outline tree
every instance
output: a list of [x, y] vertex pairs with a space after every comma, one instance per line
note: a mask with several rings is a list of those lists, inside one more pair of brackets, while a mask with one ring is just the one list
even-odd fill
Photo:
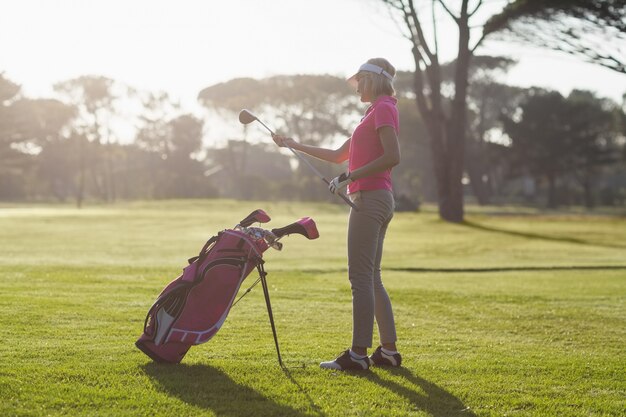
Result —
[[548, 207], [557, 207], [559, 203], [557, 196], [557, 181], [567, 176], [575, 178], [582, 185], [585, 204], [590, 208], [594, 206], [593, 194], [594, 178], [597, 167], [615, 162], [613, 109], [606, 101], [598, 99], [588, 92], [574, 91], [565, 99], [560, 93], [534, 89], [529, 91], [528, 99], [520, 106], [519, 115], [504, 118], [505, 130], [512, 140], [511, 152], [516, 166], [519, 171], [526, 169], [534, 176], [546, 178], [548, 185]]
[[201, 184], [205, 181], [203, 176], [204, 170], [202, 163], [191, 156], [201, 149], [202, 143], [203, 122], [192, 115], [184, 114], [173, 119], [168, 122], [167, 140], [169, 152], [163, 161], [166, 172], [165, 192], [167, 196], [182, 197], [198, 197], [205, 196], [204, 190], [207, 188]]
[[398, 137], [402, 156], [401, 162], [393, 171], [394, 192], [398, 201], [412, 202], [414, 207], [421, 201], [436, 201], [435, 183], [432, 179], [432, 158], [426, 137], [425, 125], [412, 99], [400, 96], [397, 103], [400, 115], [400, 128]]
[[19, 86], [4, 78], [0, 75], [0, 160], [16, 152], [36, 153], [36, 148], [40, 147], [52, 138], [56, 138], [67, 124], [75, 115], [75, 109], [57, 100], [51, 99], [30, 99], [21, 97]]
[[465, 168], [473, 193], [479, 204], [484, 205], [489, 204], [498, 182], [503, 161], [498, 162], [497, 156], [501, 150], [498, 146], [493, 146], [491, 135], [499, 135], [502, 129], [502, 116], [512, 114], [518, 106], [523, 94], [523, 89], [506, 85], [496, 82], [495, 77], [498, 73], [507, 71], [515, 62], [507, 58], [483, 56], [475, 56], [470, 67], [470, 82], [468, 94], [468, 119], [466, 141]]
[[80, 168], [81, 165], [86, 163], [85, 159], [89, 160], [90, 150], [78, 151], [80, 147], [84, 146], [89, 143], [82, 137], [73, 132], [68, 138], [57, 138], [46, 143], [42, 148], [36, 159], [38, 176], [42, 185], [44, 184], [49, 194], [50, 194], [59, 201], [63, 202], [72, 197], [76, 198], [77, 204], [82, 203], [82, 196], [76, 195], [80, 190], [84, 189], [83, 184], [84, 178], [79, 175], [83, 172]]
[[626, 4], [626, 0], [516, 0], [510, 4], [499, 14], [492, 17], [485, 26], [485, 33], [500, 32], [500, 37], [506, 40], [513, 40], [567, 53], [626, 75]]
[[21, 96], [19, 86], [6, 79], [0, 73], [0, 198], [24, 198], [39, 189], [38, 182], [33, 180], [38, 156], [42, 149], [52, 142], [61, 138], [65, 128], [75, 115], [75, 109], [56, 100], [50, 99], [29, 99]]
[[[464, 169], [470, 181], [469, 185], [479, 204], [489, 204], [491, 195], [499, 184], [504, 161], [499, 158], [501, 149], [491, 143], [493, 136], [498, 136], [502, 128], [501, 118], [502, 114], [511, 114], [518, 106], [523, 90], [496, 82], [497, 75], [505, 72], [516, 62], [508, 58], [487, 56], [474, 56], [470, 64], [468, 75], [469, 83], [467, 101], [468, 115], [465, 148]], [[420, 189], [423, 197], [429, 201], [437, 201], [435, 186], [432, 177], [432, 156], [426, 139], [427, 133], [419, 116], [414, 121], [413, 110], [404, 104], [404, 100], [410, 100], [415, 108], [412, 78], [414, 73], [399, 71], [396, 75], [395, 85], [397, 94], [400, 99], [401, 125], [408, 121], [407, 126], [401, 126], [400, 135], [403, 160], [418, 165]], [[441, 64], [442, 82], [442, 91], [454, 89], [455, 61]], [[404, 163], [394, 171], [394, 185], [398, 178], [396, 171], [402, 170], [403, 174], [409, 170]], [[420, 151], [407, 158], [405, 154], [407, 149], [413, 150], [416, 146]], [[444, 107], [449, 107], [449, 97], [444, 97]]]
[[610, 100], [597, 98], [594, 94], [588, 91], [573, 90], [566, 100], [570, 109], [570, 117], [572, 121], [571, 138], [572, 146], [572, 165], [574, 177], [582, 187], [585, 206], [590, 209], [596, 206], [594, 192], [600, 168], [619, 161], [619, 152], [616, 142], [619, 127], [615, 119], [615, 110], [619, 107]]
[[162, 157], [167, 157], [171, 145], [167, 125], [170, 120], [181, 112], [180, 104], [172, 100], [167, 92], [159, 92], [155, 93], [140, 94], [143, 107], [143, 112], [139, 117], [139, 128], [134, 141], [142, 148], [150, 152], [156, 152]]
[[[329, 75], [280, 75], [258, 80], [249, 78], [239, 78], [205, 88], [198, 95], [199, 101], [207, 108], [228, 113], [231, 120], [236, 120], [235, 115], [243, 108], [249, 108], [276, 131], [293, 136], [306, 143], [332, 145], [345, 141], [351, 134], [360, 114], [358, 99], [344, 79]], [[307, 198], [335, 200], [325, 188], [318, 185], [321, 181], [305, 167], [299, 166], [296, 172], [297, 180], [301, 186], [307, 188]], [[332, 164], [311, 158], [310, 162], [323, 172], [331, 172], [336, 169]], [[252, 147], [243, 145], [239, 156], [244, 166], [249, 162], [247, 153]], [[247, 139], [245, 130], [242, 138]]]
[[[125, 87], [111, 79], [100, 76], [83, 76], [55, 84], [54, 89], [78, 109], [78, 117], [74, 126], [77, 135], [99, 146], [100, 150], [95, 154], [100, 160], [93, 161], [94, 165], [89, 167], [92, 175], [93, 182], [101, 197], [106, 201], [114, 201], [116, 197], [115, 184], [113, 173], [112, 146], [113, 141], [111, 128], [112, 120], [116, 113], [115, 103], [117, 98], [128, 91]], [[77, 206], [81, 206], [84, 191], [82, 187], [77, 194]], [[86, 172], [80, 172], [80, 177], [84, 179]], [[86, 170], [86, 166], [81, 163], [81, 169]], [[81, 153], [86, 147], [80, 146]], [[127, 91], [119, 91], [123, 89]]]
[[[442, 0], [432, 2], [433, 37], [429, 40], [414, 0], [381, 0], [400, 16], [406, 30], [405, 36], [411, 41], [413, 58], [415, 63], [414, 82], [415, 99], [429, 134], [438, 194], [439, 215], [442, 219], [452, 222], [462, 222], [464, 217], [463, 189], [462, 182], [465, 154], [465, 138], [467, 126], [467, 102], [470, 62], [475, 50], [482, 42], [486, 33], [471, 45], [470, 40], [470, 29], [474, 24], [470, 22], [482, 6], [483, 1], [473, 1], [470, 8], [470, 0], [461, 0], [458, 10], [454, 11]], [[442, 66], [440, 62], [436, 23], [436, 7], [453, 20], [458, 30], [458, 46], [454, 69], [452, 97], [448, 105], [442, 86], [443, 82]]]
[[[224, 147], [209, 149], [206, 162], [210, 166], [209, 170], [218, 185], [221, 196], [230, 198], [263, 200], [304, 198], [309, 199], [311, 198], [298, 190], [302, 189], [296, 186], [289, 162], [289, 157], [276, 151], [274, 145], [260, 143], [252, 144], [242, 140], [229, 140]], [[253, 157], [244, 159], [242, 155], [252, 155]]]
[[170, 115], [180, 111], [179, 106], [171, 101], [166, 94], [152, 94], [144, 103], [146, 110], [145, 114], [141, 116], [142, 126], [137, 133], [135, 142], [146, 154], [142, 159], [142, 168], [150, 173], [151, 184], [149, 186], [152, 197], [162, 198], [167, 197], [204, 197], [215, 194], [215, 190], [207, 183], [204, 174], [205, 169], [202, 163], [193, 156], [202, 149], [203, 129], [204, 122], [191, 114]]
[[30, 161], [30, 157], [14, 148], [15, 137], [19, 132], [16, 123], [16, 113], [12, 104], [17, 98], [20, 91], [20, 86], [5, 78], [3, 73], [0, 73], [0, 199], [12, 199], [23, 197], [23, 188], [20, 184], [23, 177], [23, 171], [25, 167]]
[[20, 90], [20, 86], [5, 78], [3, 73], [0, 73], [0, 167], [5, 167], [7, 162], [12, 159], [15, 152], [11, 147], [15, 131], [14, 114], [11, 107], [11, 103], [17, 96]]
[[243, 108], [252, 109], [254, 113], [261, 117], [277, 130], [283, 129], [290, 134], [310, 143], [331, 143], [339, 137], [346, 138], [351, 135], [352, 124], [359, 110], [357, 98], [344, 79], [329, 75], [280, 75], [258, 80], [249, 78], [239, 78], [205, 88], [198, 95], [199, 101], [207, 108], [237, 114]]
[[565, 108], [565, 99], [557, 92], [546, 92], [533, 90], [526, 101], [520, 106], [521, 114], [519, 121], [507, 116], [503, 119], [505, 131], [512, 140], [511, 146], [514, 157], [514, 166], [521, 172], [525, 167], [533, 176], [546, 178], [548, 185], [548, 207], [553, 208], [557, 206], [556, 191], [556, 183], [558, 176], [567, 170], [567, 160], [565, 156], [568, 151], [567, 129], [561, 122], [565, 117], [562, 113]]

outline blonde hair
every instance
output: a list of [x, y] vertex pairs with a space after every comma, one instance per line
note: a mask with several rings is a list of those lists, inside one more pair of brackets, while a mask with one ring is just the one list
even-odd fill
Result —
[[[376, 97], [380, 95], [384, 95], [395, 96], [396, 93], [392, 81], [382, 74], [368, 73], [368, 75], [366, 83], [372, 94]], [[372, 58], [367, 61], [367, 63], [379, 66], [393, 77], [396, 75], [396, 69], [385, 58]]]

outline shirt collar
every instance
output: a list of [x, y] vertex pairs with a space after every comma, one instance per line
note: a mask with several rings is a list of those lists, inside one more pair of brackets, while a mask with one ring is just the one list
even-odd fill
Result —
[[375, 107], [377, 105], [383, 102], [389, 102], [395, 105], [397, 104], [397, 98], [392, 96], [386, 95], [381, 95], [370, 105], [366, 111], [366, 115], [370, 113]]

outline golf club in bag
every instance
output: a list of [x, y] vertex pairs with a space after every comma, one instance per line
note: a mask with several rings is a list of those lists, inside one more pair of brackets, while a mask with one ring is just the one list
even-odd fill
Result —
[[[192, 345], [204, 343], [210, 340], [222, 326], [232, 306], [251, 290], [257, 283], [261, 281], [280, 366], [283, 367], [272, 312], [262, 254], [270, 247], [281, 250], [283, 245], [279, 240], [285, 235], [300, 234], [309, 239], [317, 239], [319, 235], [314, 221], [310, 217], [306, 217], [284, 227], [268, 230], [251, 226], [255, 223], [267, 223], [271, 219], [264, 211], [259, 209], [251, 213], [232, 229], [223, 230], [208, 240], [197, 256], [190, 258], [181, 275], [166, 286], [148, 312], [141, 337], [135, 343], [137, 347], [156, 362], [179, 363]], [[234, 301], [243, 281], [256, 267], [260, 277], [238, 300]]]
[[[269, 131], [272, 136], [276, 135], [272, 130], [253, 114], [247, 109], [242, 109], [239, 114], [239, 120], [242, 124], [246, 125], [251, 123], [255, 121], [259, 122], [263, 127]], [[290, 147], [286, 146], [291, 152], [303, 162], [327, 185], [329, 185], [329, 180], [306, 159], [296, 151]], [[338, 191], [337, 194], [340, 197], [351, 207], [358, 212], [357, 206], [351, 202], [349, 198], [344, 194]]]

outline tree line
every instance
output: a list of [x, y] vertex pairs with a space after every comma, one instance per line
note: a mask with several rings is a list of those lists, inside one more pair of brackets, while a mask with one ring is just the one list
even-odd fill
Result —
[[[625, 73], [626, 0], [502, 0], [503, 10], [485, 17], [483, 0], [444, 1], [380, 0], [410, 43], [416, 70], [398, 77], [401, 114], [404, 120], [401, 138], [405, 163], [396, 170], [397, 192], [404, 196], [401, 200], [437, 201], [441, 218], [453, 222], [463, 221], [465, 200], [470, 191], [479, 203], [518, 201], [520, 194], [526, 202], [554, 207], [565, 204], [623, 204], [624, 105], [597, 98], [592, 92], [574, 91], [567, 98], [556, 92], [539, 89], [519, 89], [497, 83], [489, 77], [513, 64], [509, 59], [476, 56], [476, 51], [486, 38], [525, 43], [566, 53], [620, 73]], [[228, 147], [201, 149], [206, 119], [181, 112], [166, 94], [140, 93], [104, 77], [85, 76], [56, 85], [57, 98], [32, 100], [22, 96], [17, 85], [1, 77], [0, 90], [0, 199], [75, 199], [79, 207], [86, 197], [110, 202], [118, 198], [152, 198], [212, 196], [324, 199], [330, 197], [318, 187], [310, 187], [311, 176], [289, 163], [271, 147], [246, 141], [247, 133], [227, 139]], [[279, 76], [262, 80], [238, 79], [203, 89], [198, 98], [210, 112], [231, 117], [243, 101], [293, 135], [317, 144], [346, 138], [361, 112], [342, 80], [329, 76]], [[132, 144], [120, 144], [111, 126], [123, 115], [119, 102], [131, 97], [140, 103], [141, 115], [136, 117], [137, 133]], [[453, 63], [440, 62], [437, 21], [448, 18], [458, 29], [458, 50]]]
[[[139, 92], [105, 77], [84, 76], [55, 85], [56, 98], [30, 99], [21, 94], [19, 86], [1, 75], [0, 84], [0, 201], [74, 201], [79, 207], [87, 200], [110, 202], [120, 199], [193, 198], [281, 199], [334, 201], [318, 179], [278, 150], [271, 141], [255, 142], [248, 138], [252, 126], [240, 126], [241, 135], [224, 139], [218, 147], [205, 141], [205, 118], [183, 112], [167, 94]], [[551, 207], [566, 205], [624, 205], [626, 198], [626, 106], [584, 91], [573, 91], [567, 96], [540, 88], [523, 89], [498, 83], [496, 78], [515, 64], [511, 59], [479, 56], [473, 58], [468, 77], [467, 123], [464, 137], [463, 194], [481, 204], [529, 204]], [[201, 89], [197, 98], [208, 113], [234, 124], [240, 109], [248, 107], [278, 130], [312, 144], [332, 146], [345, 141], [362, 114], [364, 108], [342, 78], [329, 75], [282, 75], [262, 79], [240, 78]], [[396, 83], [401, 121], [400, 132], [402, 163], [393, 171], [396, 196], [409, 210], [421, 202], [436, 202], [439, 195], [427, 122], [414, 104], [413, 73], [399, 72]], [[138, 110], [131, 119], [136, 128], [133, 142], [121, 144], [113, 128], [117, 120], [130, 117], [127, 109], [132, 103]], [[442, 65], [442, 86], [453, 82], [456, 62]], [[341, 169], [319, 161], [313, 161], [322, 172], [337, 173]]]

